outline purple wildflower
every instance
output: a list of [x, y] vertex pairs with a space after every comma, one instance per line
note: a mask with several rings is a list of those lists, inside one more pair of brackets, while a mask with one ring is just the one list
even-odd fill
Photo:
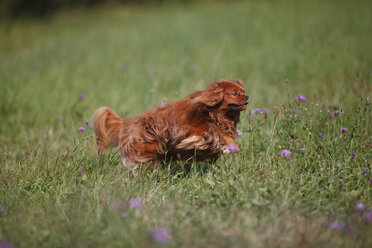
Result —
[[124, 212], [122, 212], [121, 215], [122, 218], [127, 218], [128, 217], [128, 213]]
[[360, 202], [356, 204], [355, 209], [361, 211], [363, 211], [366, 207], [364, 203]]
[[354, 229], [353, 226], [347, 225], [342, 224], [337, 221], [333, 221], [333, 222], [329, 224], [328, 228], [332, 230], [335, 230], [342, 231], [349, 235], [353, 233]]
[[267, 115], [268, 114], [271, 112], [270, 109], [265, 108], [261, 109], [259, 108], [255, 108], [251, 111], [251, 115], [254, 116], [259, 113], [263, 113]]
[[307, 150], [307, 148], [301, 148], [298, 150], [303, 152]]
[[60, 115], [56, 117], [58, 118], [57, 119], [60, 121], [61, 121], [65, 118], [61, 115]]
[[323, 138], [323, 134], [320, 132], [318, 136], [321, 138]]
[[99, 151], [102, 151], [103, 149], [100, 145], [98, 148]]
[[345, 185], [345, 183], [343, 179], [340, 180], [340, 185], [341, 187]]
[[329, 229], [333, 230], [337, 230], [341, 231], [343, 228], [345, 226], [337, 221], [333, 221], [331, 224], [330, 222]]
[[149, 71], [148, 69], [148, 73], [151, 77], [155, 76], [156, 72], [154, 69], [150, 69]]
[[353, 152], [352, 154], [352, 158], [355, 158], [356, 154], [356, 152]]
[[115, 210], [119, 210], [123, 208], [123, 204], [122, 201], [118, 200], [113, 200], [111, 203], [111, 208]]
[[241, 130], [236, 130], [237, 135], [239, 135], [239, 136], [243, 134]]
[[124, 64], [120, 64], [118, 67], [119, 72], [120, 71], [124, 71], [126, 67], [126, 64], [122, 63]]
[[80, 132], [81, 131], [84, 131], [86, 129], [83, 127], [79, 127]]
[[343, 230], [346, 234], [351, 235], [354, 231], [354, 227], [350, 225], [345, 225], [343, 228]]
[[363, 168], [362, 174], [365, 175], [366, 175], [366, 174], [368, 170], [368, 168]]
[[84, 173], [81, 171], [78, 173], [81, 175]]
[[92, 123], [91, 123], [88, 121], [86, 121], [85, 124], [89, 127], [91, 128], [92, 127]]
[[5, 210], [5, 206], [4, 205], [0, 205], [0, 213], [4, 212]]
[[161, 102], [159, 106], [161, 107], [165, 107], [163, 106], [167, 105], [167, 103], [163, 101], [164, 102]]
[[152, 230], [150, 236], [151, 234], [152, 239], [156, 242], [160, 244], [163, 244], [168, 243], [172, 236], [170, 231], [164, 227], [157, 227]]
[[372, 210], [369, 210], [365, 212], [363, 218], [364, 216], [364, 220], [370, 223], [372, 223]]
[[233, 153], [237, 151], [238, 147], [238, 146], [233, 144], [231, 145], [227, 145], [226, 148], [229, 152]]
[[138, 209], [139, 210], [143, 209], [143, 203], [140, 199], [136, 198], [130, 198], [128, 202], [130, 207], [134, 209]]
[[285, 157], [287, 157], [291, 155], [291, 151], [289, 150], [285, 150], [287, 149], [283, 150], [282, 150], [280, 154]]
[[294, 114], [294, 118], [297, 118], [297, 114]]
[[262, 111], [263, 113], [268, 114], [272, 111], [271, 110], [266, 108], [263, 108]]
[[342, 130], [343, 133], [346, 133], [348, 130], [348, 128], [343, 127]]
[[196, 72], [198, 69], [197, 65], [193, 64], [192, 64], [189, 66], [189, 70], [192, 72]]
[[334, 115], [340, 114], [340, 111], [338, 110], [336, 110], [332, 112]]
[[82, 93], [81, 94], [80, 92], [79, 97], [82, 101], [85, 97], [86, 96]]
[[0, 241], [0, 248], [13, 248], [16, 246], [12, 246], [14, 245], [7, 241]]
[[306, 97], [304, 95], [300, 95], [296, 97], [296, 100], [302, 102], [306, 102]]
[[293, 117], [291, 113], [289, 116], [289, 118], [292, 118]]

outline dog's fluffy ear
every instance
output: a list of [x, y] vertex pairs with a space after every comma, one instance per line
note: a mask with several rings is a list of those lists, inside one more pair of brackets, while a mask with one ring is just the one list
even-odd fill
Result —
[[200, 103], [207, 105], [207, 106], [212, 107], [223, 101], [224, 97], [224, 88], [221, 82], [213, 82], [208, 86], [206, 90], [202, 91], [201, 94], [197, 99]]
[[243, 87], [243, 82], [239, 79], [236, 81], [234, 82], [237, 83], [239, 85]]

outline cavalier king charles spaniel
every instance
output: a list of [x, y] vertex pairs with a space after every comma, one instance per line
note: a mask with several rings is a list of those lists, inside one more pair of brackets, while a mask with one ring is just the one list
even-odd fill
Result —
[[192, 159], [214, 163], [222, 153], [229, 153], [232, 146], [236, 152], [240, 151], [235, 141], [237, 124], [240, 119], [240, 111], [245, 110], [250, 98], [245, 94], [245, 90], [241, 81], [222, 80], [218, 82], [213, 82], [204, 91], [197, 91], [182, 100], [166, 103], [132, 118], [122, 119], [107, 107], [101, 107], [94, 113], [94, 127], [98, 146], [100, 150], [110, 147], [118, 146], [122, 156], [124, 165], [128, 167], [146, 164], [155, 164], [164, 160], [180, 160], [187, 161]]

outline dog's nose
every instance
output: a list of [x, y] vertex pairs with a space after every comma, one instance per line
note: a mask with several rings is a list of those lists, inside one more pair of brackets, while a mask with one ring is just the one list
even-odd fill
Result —
[[249, 99], [249, 96], [248, 95], [244, 95], [244, 99], [247, 100]]

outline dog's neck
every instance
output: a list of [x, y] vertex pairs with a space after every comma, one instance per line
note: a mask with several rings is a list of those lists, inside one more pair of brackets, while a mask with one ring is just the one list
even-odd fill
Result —
[[234, 122], [234, 128], [236, 128], [238, 123], [239, 123], [240, 119], [240, 111], [238, 110], [225, 110], [225, 114], [223, 114], [227, 117], [226, 118]]
[[240, 120], [240, 111], [234, 110], [217, 110], [209, 112], [210, 117], [212, 118], [214, 123], [218, 123], [220, 127], [220, 129], [228, 132], [234, 135], [236, 131], [235, 130], [237, 125]]
[[236, 128], [238, 123], [239, 123], [240, 119], [240, 110], [224, 109], [218, 109], [221, 107], [222, 103], [222, 101], [216, 105], [212, 107], [211, 107], [209, 111], [216, 113], [220, 113], [221, 114], [228, 120], [233, 121], [234, 125], [233, 123], [234, 128]]

